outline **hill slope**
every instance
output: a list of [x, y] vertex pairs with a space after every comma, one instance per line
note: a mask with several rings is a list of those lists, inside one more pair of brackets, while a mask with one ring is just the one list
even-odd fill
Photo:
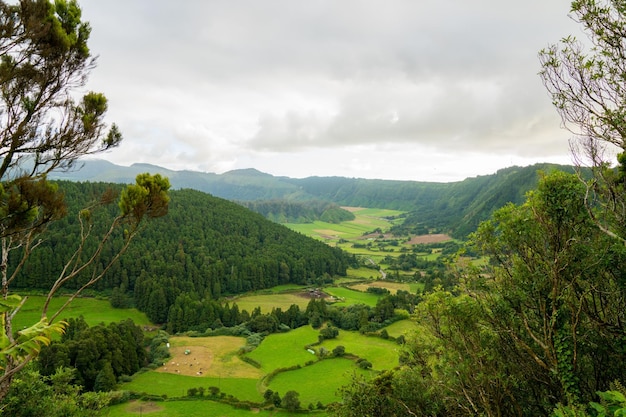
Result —
[[133, 182], [137, 173], [148, 171], [168, 176], [174, 188], [190, 188], [206, 192], [229, 200], [247, 202], [273, 200], [273, 207], [282, 206], [275, 201], [283, 200], [304, 203], [295, 213], [296, 204], [283, 205], [285, 211], [267, 210], [268, 204], [246, 204], [252, 208], [272, 213], [269, 217], [275, 220], [283, 218], [289, 221], [299, 218], [310, 220], [310, 206], [326, 202], [347, 206], [395, 209], [410, 212], [405, 229], [396, 229], [399, 234], [416, 228], [441, 229], [461, 237], [474, 230], [478, 223], [487, 218], [496, 209], [509, 202], [521, 203], [527, 191], [534, 188], [537, 182], [537, 172], [557, 169], [573, 173], [573, 167], [550, 164], [538, 164], [526, 167], [512, 167], [500, 170], [494, 174], [470, 178], [457, 182], [445, 183], [381, 180], [338, 177], [311, 177], [300, 179], [273, 176], [251, 169], [230, 171], [222, 175], [188, 171], [173, 171], [147, 164], [135, 164], [129, 167], [122, 167], [101, 161], [85, 161], [83, 169], [76, 172], [56, 174], [56, 178], [87, 181], [106, 181], [126, 183]]

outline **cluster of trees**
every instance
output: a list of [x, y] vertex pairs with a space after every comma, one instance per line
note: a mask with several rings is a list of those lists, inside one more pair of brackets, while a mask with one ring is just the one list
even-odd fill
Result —
[[41, 350], [37, 363], [40, 374], [44, 376], [52, 376], [62, 367], [75, 369], [74, 383], [89, 391], [111, 391], [116, 387], [118, 379], [124, 375], [129, 376], [134, 374], [148, 364], [148, 355], [145, 344], [143, 330], [129, 319], [118, 323], [104, 324], [89, 327], [82, 318], [70, 319], [68, 328], [59, 341], [55, 341]]

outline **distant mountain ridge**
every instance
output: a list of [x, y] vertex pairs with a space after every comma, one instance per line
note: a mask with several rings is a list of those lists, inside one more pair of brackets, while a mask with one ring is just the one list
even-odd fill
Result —
[[309, 177], [300, 179], [274, 176], [251, 168], [230, 171], [222, 174], [206, 173], [186, 170], [176, 171], [149, 164], [134, 164], [127, 167], [100, 160], [82, 161], [82, 169], [74, 171], [54, 174], [51, 178], [74, 181], [132, 183], [138, 173], [147, 172], [168, 176], [174, 189], [193, 189], [229, 200], [242, 202], [283, 200], [306, 203], [323, 201], [345, 206], [356, 206], [395, 209], [409, 212], [404, 226], [397, 228], [396, 233], [414, 232], [420, 230], [437, 228], [461, 237], [474, 230], [479, 222], [489, 217], [493, 211], [509, 202], [518, 204], [524, 201], [525, 194], [536, 186], [539, 171], [559, 170], [573, 173], [575, 168], [571, 166], [543, 163], [525, 167], [514, 166], [500, 170], [493, 174], [468, 178], [462, 181], [445, 183], [334, 177]]

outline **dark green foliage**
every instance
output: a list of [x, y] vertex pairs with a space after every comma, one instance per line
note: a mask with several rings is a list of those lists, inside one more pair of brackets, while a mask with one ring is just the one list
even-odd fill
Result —
[[340, 357], [344, 355], [345, 353], [345, 347], [341, 345], [338, 345], [332, 350], [333, 356], [338, 357]]
[[[43, 348], [37, 361], [41, 374], [45, 376], [53, 375], [59, 367], [71, 367], [75, 369], [77, 382], [87, 390], [106, 391], [114, 388], [118, 377], [122, 375], [131, 375], [147, 364], [147, 355], [143, 345], [144, 338], [142, 330], [130, 320], [117, 323], [87, 327], [81, 318], [70, 321], [68, 332], [61, 341], [54, 341], [50, 346]], [[69, 330], [75, 326], [78, 330]]]
[[480, 222], [487, 219], [497, 209], [508, 203], [520, 204], [524, 201], [526, 192], [532, 190], [537, 184], [537, 175], [539, 171], [546, 171], [559, 170], [572, 173], [573, 167], [548, 164], [538, 164], [533, 166], [523, 167], [513, 167], [500, 170], [495, 174], [467, 179], [461, 182], [441, 184], [437, 191], [428, 197], [417, 200], [407, 216], [403, 224], [392, 229], [394, 233], [402, 235], [408, 232], [416, 232], [418, 228], [424, 226], [450, 232], [455, 237], [464, 238], [476, 229]]
[[93, 390], [97, 392], [105, 392], [112, 391], [116, 386], [116, 377], [109, 361], [103, 361], [102, 367], [97, 375], [94, 383]]
[[100, 411], [109, 404], [112, 398], [110, 393], [81, 393], [81, 388], [74, 379], [74, 371], [66, 368], [60, 369], [52, 375], [42, 377], [37, 371], [27, 368], [14, 381], [6, 397], [2, 403], [2, 415], [14, 417], [94, 417], [100, 415]]
[[330, 223], [338, 223], [355, 219], [355, 215], [349, 211], [341, 208], [336, 204], [322, 201], [309, 201], [274, 200], [270, 201], [249, 201], [239, 203], [273, 221], [280, 223], [310, 223], [314, 221], [319, 220]]
[[[394, 378], [394, 374], [390, 372], [384, 372], [367, 382], [363, 377], [357, 377], [353, 380], [351, 385], [341, 389], [340, 394], [342, 398], [342, 404], [334, 404], [330, 406], [331, 415], [339, 417], [369, 417], [392, 416], [409, 416], [409, 414], [396, 393], [398, 381]], [[429, 414], [418, 414], [421, 415], [431, 415]]]
[[300, 407], [299, 393], [295, 391], [291, 390], [286, 392], [281, 402], [282, 407], [286, 409], [291, 412], [297, 411]]
[[336, 338], [339, 334], [339, 330], [338, 329], [334, 327], [329, 325], [320, 330], [319, 335], [318, 337], [320, 341]]
[[[168, 215], [155, 222], [137, 238], [127, 252], [96, 286], [96, 290], [112, 290], [113, 300], [116, 305], [128, 305], [130, 299], [156, 323], [172, 322], [170, 331], [181, 331], [202, 325], [204, 330], [218, 319], [226, 326], [241, 323], [240, 312], [230, 311], [223, 316], [214, 312], [214, 306], [209, 302], [227, 294], [234, 294], [290, 283], [307, 284], [325, 276], [344, 275], [351, 258], [341, 251], [292, 231], [238, 205], [197, 191], [182, 190], [172, 192]], [[50, 235], [31, 256], [31, 260], [15, 282], [16, 288], [48, 288], [52, 278], [75, 249], [70, 242], [77, 241], [78, 228], [72, 215], [68, 216], [50, 228]], [[64, 182], [63, 186], [70, 212], [76, 212], [88, 201], [95, 199], [109, 188], [120, 190], [120, 186], [101, 184]], [[96, 228], [102, 228], [112, 212], [95, 213], [94, 223]], [[67, 289], [71, 289], [88, 279], [86, 275]], [[122, 236], [117, 236], [118, 242], [122, 244]]]

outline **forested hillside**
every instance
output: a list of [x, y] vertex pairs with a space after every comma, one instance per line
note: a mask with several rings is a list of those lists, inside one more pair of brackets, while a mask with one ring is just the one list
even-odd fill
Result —
[[[323, 212], [319, 210], [320, 201], [346, 206], [395, 209], [410, 212], [404, 226], [400, 226], [394, 230], [400, 234], [436, 228], [462, 238], [472, 231], [495, 210], [509, 202], [517, 204], [523, 203], [526, 192], [536, 187], [539, 171], [559, 170], [573, 173], [574, 167], [551, 164], [540, 164], [524, 167], [512, 167], [500, 170], [494, 174], [469, 178], [458, 182], [444, 183], [380, 180], [338, 177], [311, 177], [300, 179], [274, 176], [251, 169], [231, 171], [220, 175], [187, 171], [172, 171], [159, 167], [136, 164], [129, 167], [120, 167], [104, 161], [86, 161], [81, 171], [66, 173], [57, 176], [74, 180], [105, 181], [125, 183], [132, 182], [137, 173], [147, 170], [168, 176], [174, 188], [191, 188], [210, 193], [216, 196], [245, 203], [248, 207], [277, 222], [305, 222], [322, 219]], [[334, 219], [343, 219], [336, 210], [329, 216]]]
[[285, 200], [260, 200], [258, 201], [244, 201], [239, 203], [251, 210], [261, 214], [268, 219], [280, 223], [310, 223], [319, 220], [330, 223], [339, 223], [345, 221], [353, 220], [355, 216], [353, 213], [338, 206], [337, 204], [323, 201], [314, 201], [304, 202]]
[[[345, 275], [350, 258], [339, 250], [294, 232], [234, 203], [198, 191], [186, 189], [171, 192], [171, 201], [168, 215], [150, 223], [119, 262], [94, 288], [100, 291], [113, 291], [118, 303], [132, 300], [156, 322], [165, 322], [170, 307], [181, 294], [190, 294], [196, 299], [216, 299], [223, 295], [271, 287], [279, 284], [294, 283], [305, 284], [328, 279], [333, 275]], [[79, 230], [75, 214], [91, 200], [99, 197], [107, 188], [119, 186], [100, 183], [83, 183], [63, 182], [61, 187], [65, 192], [70, 214], [51, 228], [49, 236], [31, 255], [31, 260], [16, 281], [16, 288], [48, 288], [76, 247]], [[112, 206], [109, 211], [94, 214], [94, 225], [97, 232], [116, 209]], [[122, 236], [118, 236], [116, 244], [120, 245]]]

